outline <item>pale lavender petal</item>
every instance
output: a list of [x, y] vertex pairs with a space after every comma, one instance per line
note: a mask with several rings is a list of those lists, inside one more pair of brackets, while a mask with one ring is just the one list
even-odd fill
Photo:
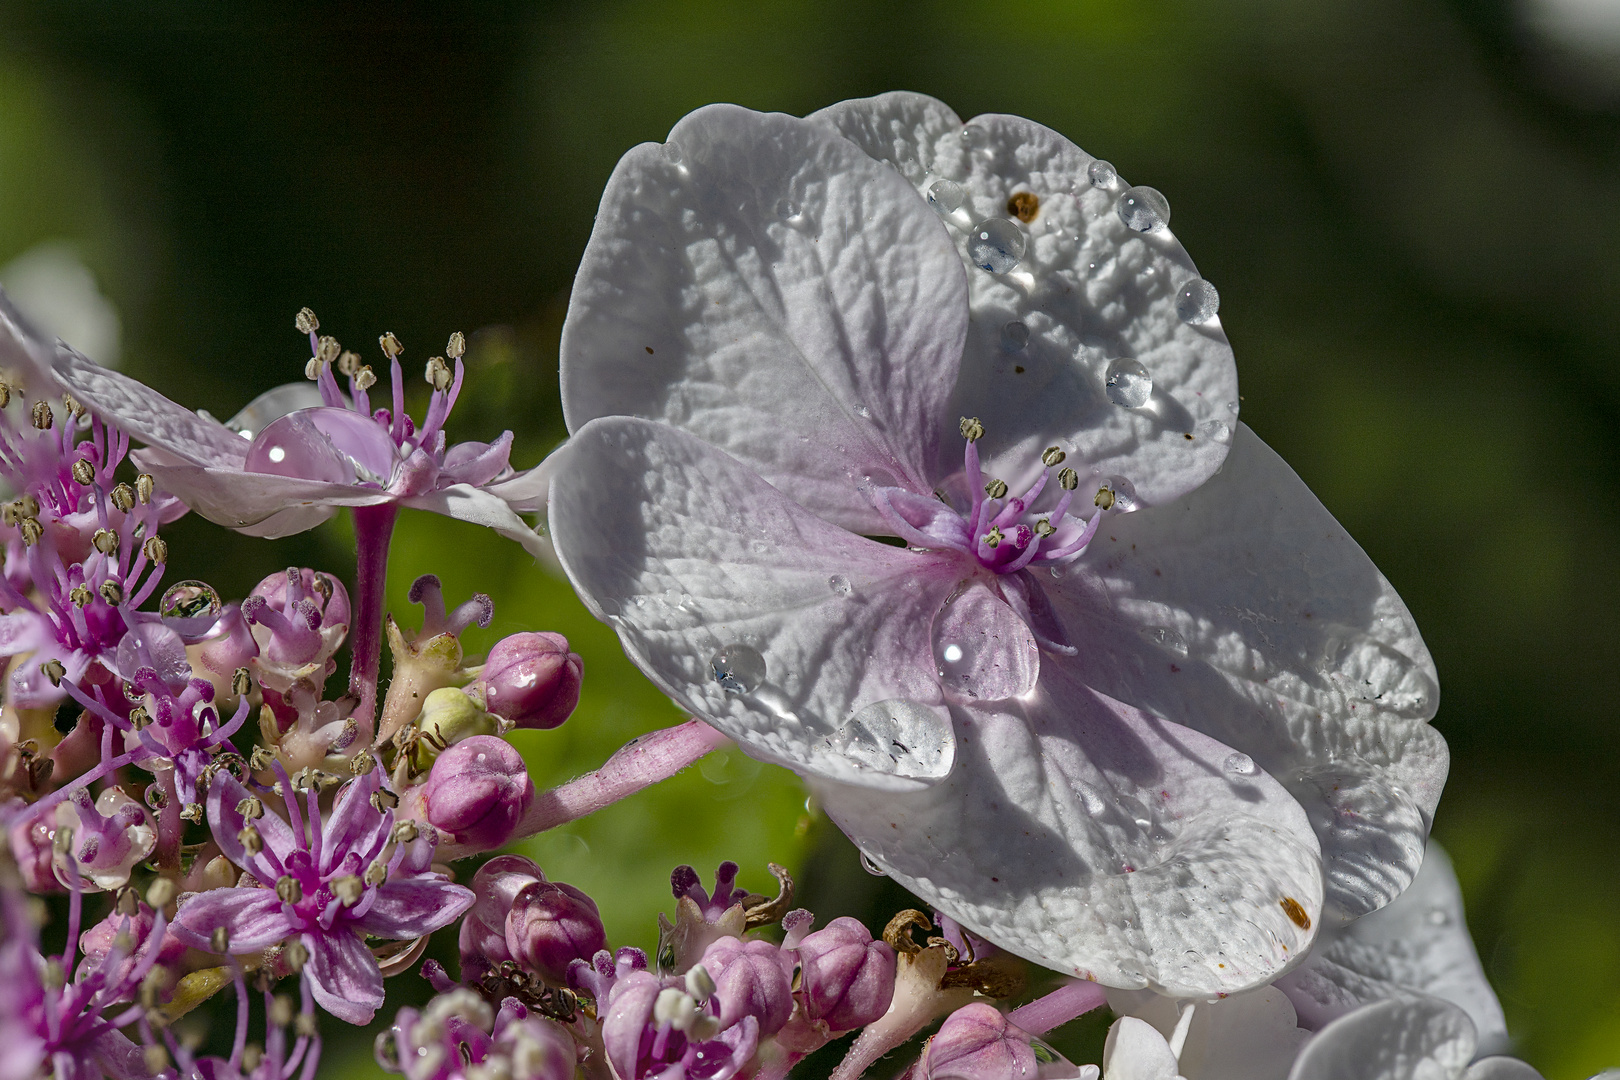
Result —
[[651, 1017], [654, 1003], [661, 989], [660, 981], [649, 972], [635, 971], [618, 980], [611, 991], [602, 1020], [602, 1036], [605, 1055], [618, 1077], [635, 1077], [643, 1031]]
[[671, 131], [666, 147], [644, 143], [624, 155], [608, 184], [574, 287], [561, 345], [563, 405], [572, 432], [596, 417], [619, 414], [662, 420], [687, 430], [743, 461], [798, 502], [832, 521], [871, 535], [881, 531], [881, 520], [857, 488], [867, 482], [930, 492], [950, 389], [955, 381], [967, 316], [964, 270], [942, 225], [902, 178], [822, 126], [792, 117], [715, 104], [687, 115]]
[[467, 441], [450, 446], [445, 454], [441, 474], [449, 483], [465, 483], [480, 488], [493, 481], [509, 468], [509, 459], [513, 438], [512, 432], [506, 430], [492, 443]]
[[484, 490], [502, 499], [516, 512], [527, 512], [545, 509], [551, 481], [559, 455], [554, 453], [533, 468], [519, 472], [512, 476], [487, 484]]
[[300, 921], [285, 912], [287, 907], [271, 888], [216, 888], [194, 895], [179, 906], [175, 920], [171, 925], [174, 936], [190, 947], [212, 952], [210, 941], [214, 929], [224, 927], [228, 936], [230, 953], [240, 955], [259, 951], [280, 942], [300, 928]]
[[1437, 998], [1412, 997], [1381, 1001], [1364, 1007], [1331, 1023], [1305, 1045], [1290, 1074], [1290, 1080], [1449, 1080], [1461, 1076], [1474, 1053], [1475, 1034], [1465, 1012]]
[[1343, 918], [1365, 914], [1392, 900], [1415, 876], [1449, 762], [1444, 740], [1428, 723], [1439, 701], [1434, 665], [1407, 607], [1358, 546], [1284, 462], [1242, 425], [1225, 468], [1205, 486], [1173, 505], [1110, 518], [1083, 557], [1044, 586], [1079, 655], [1063, 662], [1104, 693], [1198, 729], [1234, 747], [1287, 785], [1309, 812], [1322, 844], [1332, 903]]
[[[629, 655], [683, 708], [707, 720], [755, 754], [802, 771], [821, 771], [862, 782], [826, 744], [858, 711], [895, 699], [932, 707], [941, 701], [929, 637], [934, 614], [968, 571], [951, 556], [913, 553], [861, 538], [814, 516], [734, 459], [682, 432], [639, 419], [616, 417], [592, 422], [573, 437], [567, 462], [553, 482], [551, 520], [558, 554], [592, 613], [615, 626]], [[730, 690], [716, 676], [715, 660], [743, 665]], [[867, 782], [919, 787], [924, 781], [870, 776]], [[747, 671], [755, 660], [764, 666], [759, 678]]]
[[247, 445], [241, 437], [216, 421], [205, 419], [131, 378], [109, 370], [64, 346], [56, 351], [54, 366], [57, 377], [81, 403], [148, 445], [162, 448], [196, 465], [229, 468], [239, 467], [246, 457]]
[[1116, 987], [1151, 987], [1179, 997], [1233, 993], [1269, 982], [1302, 959], [1314, 936], [1321, 904], [1321, 874], [1316, 842], [1303, 811], [1283, 787], [1267, 776], [1233, 777], [1222, 766], [1232, 750], [1192, 730], [1164, 722], [1108, 699], [1068, 677], [1047, 658], [1038, 688], [1026, 700], [952, 709], [958, 737], [955, 771], [942, 783], [918, 793], [880, 793], [811, 780], [824, 808], [870, 859], [919, 897], [1000, 946], [1056, 970]]
[[[1143, 235], [1127, 228], [1114, 208], [1126, 186], [1095, 188], [1086, 174], [1093, 158], [1063, 135], [1022, 117], [984, 114], [963, 125], [946, 105], [921, 94], [897, 92], [835, 104], [809, 118], [835, 128], [877, 159], [894, 163], [925, 199], [929, 187], [942, 180], [962, 185], [962, 208], [945, 218], [968, 269], [971, 318], [950, 422], [959, 414], [980, 417], [988, 431], [981, 445], [988, 472], [1017, 488], [1035, 478], [1042, 448], [1058, 445], [1089, 491], [1107, 476], [1131, 480], [1141, 505], [1162, 505], [1196, 488], [1221, 467], [1239, 402], [1235, 363], [1218, 318], [1187, 323], [1177, 313], [1179, 291], [1199, 273], [1169, 229]], [[976, 222], [999, 218], [1022, 235], [1025, 249], [1015, 269], [992, 274], [976, 266], [969, 246]], [[1110, 362], [1135, 358], [1152, 375], [1152, 394], [1140, 408], [1121, 407], [1110, 400], [1105, 387]], [[1034, 196], [1033, 220], [1022, 223], [1008, 205], [1015, 192]], [[1014, 322], [1023, 329], [1015, 340], [1006, 328]]]
[[48, 639], [54, 637], [46, 630], [47, 622], [43, 616], [28, 611], [19, 611], [13, 613], [0, 615], [0, 656], [8, 657], [35, 651]]
[[149, 621], [140, 621], [121, 638], [114, 655], [117, 673], [126, 680], [133, 680], [137, 671], [144, 667], [152, 667], [175, 694], [184, 689], [193, 672], [187, 657], [185, 643], [176, 631], [148, 616]]
[[375, 900], [365, 916], [355, 921], [356, 925], [375, 936], [394, 939], [409, 939], [431, 933], [458, 919], [473, 903], [474, 895], [470, 890], [434, 875], [417, 878], [391, 879], [375, 889]]
[[257, 855], [248, 855], [240, 839], [240, 832], [249, 823], [236, 808], [252, 794], [228, 772], [220, 770], [209, 785], [207, 811], [213, 838], [225, 856], [242, 868], [251, 870], [262, 880], [273, 881], [278, 872], [268, 855], [281, 863], [300, 846], [289, 824], [274, 811], [267, 808], [263, 814], [251, 822], [263, 840], [264, 851]]
[[974, 582], [948, 599], [934, 618], [933, 636], [941, 683], [947, 694], [959, 700], [998, 700], [1021, 696], [1032, 691], [1040, 671], [1040, 657], [1035, 638], [1023, 620], [982, 582]]
[[504, 500], [482, 489], [466, 484], [455, 484], [438, 490], [400, 500], [401, 505], [434, 512], [459, 520], [491, 528], [504, 537], [517, 541], [533, 556], [540, 557], [549, 550], [545, 540], [535, 529], [522, 520]]
[[[393, 497], [380, 488], [239, 471], [231, 468], [205, 468], [189, 465], [168, 465], [155, 458], [138, 453], [132, 456], [138, 464], [152, 472], [161, 486], [183, 499], [192, 509], [214, 523], [238, 530], [261, 526], [254, 534], [276, 539], [312, 527], [309, 520], [319, 514], [322, 521], [340, 506], [367, 506], [392, 501]], [[264, 531], [272, 519], [289, 510], [309, 512], [282, 519], [274, 531]]]
[[369, 799], [382, 786], [378, 769], [364, 776], [348, 783], [338, 791], [333, 808], [323, 819], [321, 873], [330, 873], [351, 852], [365, 864], [377, 856], [393, 818], [378, 811]]
[[93, 1036], [88, 1042], [85, 1048], [88, 1053], [112, 1080], [148, 1080], [151, 1074], [146, 1064], [143, 1047], [135, 1043], [120, 1031], [108, 1030]]
[[[373, 480], [386, 486], [396, 467], [399, 452], [388, 431], [373, 418], [345, 408], [325, 407], [300, 411], [285, 417], [283, 421], [304, 420], [323, 436], [347, 460], [349, 479]], [[254, 441], [257, 448], [261, 439], [271, 431], [272, 424]], [[288, 473], [281, 469], [273, 469], [286, 475], [304, 475], [296, 472]], [[253, 453], [250, 449], [248, 467], [252, 467]]]
[[[1500, 1056], [1484, 1057], [1474, 1063], [1463, 1073], [1462, 1080], [1544, 1080], [1541, 1073], [1522, 1060]], [[1612, 1078], [1614, 1074], [1610, 1072], [1601, 1075], [1593, 1080], [1603, 1080], [1605, 1076]]]
[[305, 932], [303, 939], [310, 952], [308, 966], [311, 988], [316, 1003], [329, 1013], [351, 1024], [362, 1025], [369, 1023], [384, 1000], [383, 979], [377, 960], [359, 937], [340, 921], [329, 933]]
[[900, 488], [879, 487], [871, 490], [872, 501], [885, 516], [887, 525], [909, 542], [919, 546], [934, 548], [945, 547], [967, 552], [973, 550], [968, 524], [960, 514], [933, 496], [917, 494]]

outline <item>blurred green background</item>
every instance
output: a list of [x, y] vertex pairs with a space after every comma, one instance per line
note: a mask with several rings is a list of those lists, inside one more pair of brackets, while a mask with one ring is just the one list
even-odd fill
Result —
[[[71, 267], [81, 260], [112, 307], [81, 318], [80, 341], [186, 403], [227, 417], [256, 392], [298, 376], [308, 352], [290, 323], [305, 303], [348, 345], [394, 329], [415, 372], [455, 328], [473, 333], [472, 380], [451, 430], [464, 438], [515, 428], [518, 464], [534, 462], [562, 436], [555, 380], [557, 334], [602, 184], [625, 148], [661, 136], [687, 110], [718, 99], [801, 114], [837, 100], [903, 87], [939, 95], [964, 115], [1009, 111], [1046, 123], [1170, 197], [1176, 231], [1222, 294], [1221, 318], [1240, 358], [1247, 422], [1280, 450], [1379, 563], [1412, 607], [1440, 666], [1453, 773], [1435, 828], [1457, 862], [1476, 940], [1523, 1056], [1556, 1080], [1620, 1063], [1620, 661], [1609, 621], [1620, 606], [1620, 26], [1608, 0], [1274, 0], [1091, 2], [512, 3], [0, 2], [0, 279], [84, 292]], [[903, 903], [812, 810], [793, 778], [733, 753], [527, 848], [553, 876], [588, 888], [602, 903], [614, 941], [650, 946], [674, 862], [743, 861], [745, 887], [766, 888], [765, 858], [790, 863], [822, 919], [849, 911], [877, 922]], [[403, 521], [393, 552], [396, 612], [414, 573], [437, 571], [452, 602], [476, 588], [496, 597], [496, 626], [468, 638], [475, 650], [516, 629], [560, 629], [586, 657], [586, 698], [569, 726], [522, 741], [542, 784], [591, 768], [626, 737], [679, 719], [561, 584], [516, 549], [470, 527], [418, 516]], [[183, 571], [238, 597], [267, 571], [296, 562], [349, 573], [348, 535], [340, 522], [272, 547], [188, 519], [169, 534]], [[334, 1042], [330, 1069], [358, 1068], [370, 1046]]]

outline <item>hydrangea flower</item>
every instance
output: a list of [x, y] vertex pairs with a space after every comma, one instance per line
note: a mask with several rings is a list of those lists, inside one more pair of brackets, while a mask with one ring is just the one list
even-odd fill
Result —
[[1236, 421], [1236, 375], [1209, 289], [1165, 224], [1169, 209], [1054, 132], [1018, 117], [984, 116], [965, 125], [932, 98], [899, 94], [843, 104], [805, 120], [714, 105], [682, 119], [665, 143], [630, 150], [611, 177], [573, 293], [562, 345], [563, 407], [573, 438], [551, 489], [550, 520], [559, 557], [591, 610], [614, 625], [629, 655], [674, 699], [760, 757], [797, 769], [871, 862], [951, 916], [1023, 956], [1087, 978], [1196, 996], [1237, 990], [1273, 979], [1308, 948], [1327, 895], [1335, 918], [1384, 905], [1414, 874], [1446, 766], [1445, 743], [1426, 723], [1437, 703], [1432, 665], [1405, 606], [1359, 549], [1277, 456]]

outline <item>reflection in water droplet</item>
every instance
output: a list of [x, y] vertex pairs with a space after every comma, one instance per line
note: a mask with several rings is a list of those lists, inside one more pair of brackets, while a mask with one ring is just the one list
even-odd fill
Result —
[[968, 251], [970, 260], [975, 266], [995, 274], [1006, 274], [1017, 266], [1024, 253], [1026, 241], [1023, 231], [1008, 219], [998, 217], [985, 220], [975, 227], [969, 236]]
[[1257, 766], [1249, 755], [1239, 752], [1233, 752], [1224, 760], [1223, 767], [1225, 772], [1241, 776], [1252, 776], [1258, 772]]
[[868, 873], [874, 876], [881, 877], [886, 877], [888, 874], [863, 852], [859, 855], [862, 868]]
[[1109, 162], [1102, 159], [1097, 159], [1090, 164], [1087, 171], [1088, 179], [1093, 186], [1105, 188], [1112, 187], [1118, 180], [1117, 169]]
[[1214, 317], [1219, 310], [1219, 294], [1213, 285], [1201, 278], [1194, 278], [1183, 285], [1177, 294], [1176, 308], [1178, 317], [1185, 322], [1192, 323], [1204, 322]]
[[1144, 365], [1132, 358], [1119, 358], [1110, 363], [1105, 374], [1105, 390], [1108, 398], [1113, 404], [1125, 408], [1138, 408], [1146, 404], [1152, 394], [1153, 380]]
[[730, 694], [751, 694], [766, 678], [766, 661], [757, 650], [749, 646], [740, 644], [727, 646], [715, 653], [710, 662], [713, 677]]
[[1026, 324], [1015, 320], [1007, 323], [1003, 326], [1001, 336], [1001, 343], [1004, 350], [1011, 352], [1016, 352], [1021, 350], [1027, 345], [1030, 333]]
[[1118, 215], [1127, 227], [1138, 232], [1149, 233], [1165, 227], [1170, 219], [1170, 209], [1167, 199], [1153, 187], [1138, 186], [1127, 189], [1121, 196], [1117, 205]]
[[860, 768], [895, 776], [922, 779], [938, 779], [948, 775], [954, 763], [955, 737], [950, 721], [931, 708], [909, 701], [897, 699], [871, 704], [858, 711], [827, 739], [829, 748]]
[[965, 196], [963, 185], [947, 179], [941, 179], [936, 181], [929, 187], [927, 196], [929, 204], [938, 212], [943, 215], [954, 213], [963, 203]]
[[834, 574], [828, 578], [828, 585], [831, 592], [841, 597], [849, 597], [852, 592], [852, 585], [844, 575]]
[[799, 207], [788, 199], [785, 198], [778, 200], [775, 206], [775, 212], [778, 217], [784, 219], [789, 219], [795, 217], [799, 214]]
[[1188, 646], [1183, 636], [1173, 628], [1162, 626], [1149, 626], [1141, 629], [1142, 635], [1155, 644], [1169, 651], [1185, 656], [1188, 652]]
[[164, 623], [180, 633], [200, 632], [209, 629], [216, 620], [222, 608], [222, 602], [217, 592], [207, 583], [197, 580], [183, 580], [169, 587], [162, 596], [159, 605], [159, 615]]

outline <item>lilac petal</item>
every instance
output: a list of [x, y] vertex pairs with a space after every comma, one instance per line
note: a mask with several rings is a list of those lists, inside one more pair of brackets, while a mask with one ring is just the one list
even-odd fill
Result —
[[455, 921], [472, 905], [475, 895], [463, 886], [452, 884], [439, 875], [417, 878], [394, 878], [375, 888], [375, 900], [366, 915], [354, 923], [374, 936], [395, 939], [409, 939], [431, 933]]
[[153, 667], [171, 691], [177, 693], [184, 689], [192, 675], [192, 669], [186, 654], [186, 645], [177, 632], [154, 620], [137, 622], [119, 642], [115, 657], [118, 674], [126, 680], [133, 680], [136, 672], [142, 667]]
[[45, 617], [28, 611], [18, 611], [13, 613], [0, 615], [0, 656], [10, 657], [32, 652], [38, 649], [48, 640], [54, 640], [54, 635], [48, 628], [50, 624]]
[[193, 895], [179, 907], [172, 929], [175, 937], [190, 947], [212, 952], [210, 941], [215, 928], [224, 927], [228, 935], [230, 952], [239, 955], [260, 951], [282, 941], [301, 927], [298, 919], [286, 913], [286, 907], [271, 888], [217, 888]]
[[[1066, 452], [1084, 490], [1094, 491], [1103, 477], [1128, 477], [1141, 505], [1163, 505], [1198, 487], [1221, 467], [1238, 402], [1235, 360], [1217, 319], [1188, 324], [1176, 313], [1179, 290], [1199, 275], [1189, 256], [1168, 229], [1146, 236], [1127, 229], [1114, 209], [1125, 186], [1093, 188], [1086, 175], [1093, 158], [1065, 137], [1035, 122], [1015, 116], [985, 114], [963, 125], [946, 105], [922, 94], [899, 92], [836, 104], [809, 117], [843, 133], [876, 159], [892, 163], [924, 194], [939, 179], [960, 183], [966, 193], [954, 236], [968, 270], [970, 320], [951, 422], [959, 415], [979, 416], [988, 432], [981, 444], [987, 470], [1017, 490], [1037, 475], [1041, 450], [1055, 444]], [[1012, 223], [1025, 234], [1025, 253], [1011, 273], [992, 274], [972, 265], [968, 247], [974, 223], [990, 217], [1011, 220], [1009, 196], [1031, 192], [1040, 206], [1029, 224]], [[1141, 408], [1121, 408], [1106, 397], [1105, 378], [1110, 361], [1134, 357], [1152, 374], [1153, 394]], [[1016, 320], [1028, 335], [1022, 347], [1008, 348], [1003, 328]], [[946, 440], [946, 450], [959, 454], [960, 444]]]
[[616, 1076], [632, 1078], [637, 1075], [635, 1067], [639, 1057], [643, 1031], [651, 1017], [654, 1003], [662, 987], [657, 977], [647, 972], [638, 971], [630, 973], [617, 981], [610, 992], [604, 1014], [602, 1002], [596, 1005], [602, 1017], [602, 1037], [605, 1054]]
[[1434, 666], [1409, 611], [1369, 559], [1281, 459], [1241, 425], [1224, 471], [1198, 491], [1172, 506], [1115, 517], [1102, 528], [1086, 554], [1045, 587], [1056, 611], [1080, 650], [1072, 669], [1092, 687], [1226, 742], [1287, 785], [1310, 813], [1322, 845], [1332, 904], [1342, 918], [1365, 914], [1389, 902], [1410, 882], [1422, 860], [1426, 833], [1448, 769], [1446, 742], [1428, 723], [1439, 701]]
[[[550, 519], [559, 557], [592, 613], [614, 625], [629, 655], [676, 702], [743, 744], [750, 753], [797, 769], [874, 783], [919, 787], [926, 781], [855, 775], [842, 756], [826, 752], [826, 742], [855, 712], [897, 699], [930, 707], [940, 701], [929, 634], [934, 614], [965, 573], [956, 557], [909, 552], [864, 539], [813, 516], [733, 458], [676, 429], [625, 416], [593, 421], [572, 438], [569, 461], [553, 482]], [[717, 679], [713, 663], [721, 651], [741, 648], [763, 660], [764, 678], [731, 692]]]
[[1056, 614], [1043, 586], [1027, 568], [1012, 574], [1004, 575], [1000, 582], [1002, 594], [1007, 603], [1029, 627], [1043, 650], [1067, 656], [1075, 655], [1077, 650], [1071, 641], [1066, 628]]
[[84, 1048], [86, 1052], [112, 1080], [148, 1080], [151, 1074], [147, 1066], [143, 1047], [135, 1043], [121, 1032], [116, 1030], [108, 1030], [93, 1036]]
[[273, 881], [279, 871], [275, 870], [269, 855], [278, 863], [284, 864], [287, 857], [301, 846], [288, 823], [274, 811], [266, 808], [263, 815], [251, 821], [264, 842], [264, 853], [251, 857], [242, 846], [239, 835], [248, 822], [236, 809], [251, 793], [227, 771], [218, 771], [209, 785], [207, 811], [213, 837], [224, 855], [239, 866], [252, 872], [262, 880]]
[[545, 510], [552, 477], [566, 447], [565, 444], [531, 469], [518, 472], [511, 476], [485, 485], [485, 491], [500, 498], [518, 513]]
[[1041, 667], [1038, 646], [1027, 624], [983, 582], [975, 582], [948, 599], [935, 616], [933, 630], [935, 655], [939, 662], [940, 680], [947, 694], [959, 700], [998, 700], [1026, 695], [1033, 689]]
[[935, 497], [916, 494], [901, 488], [879, 487], [872, 490], [871, 495], [879, 511], [884, 513], [887, 525], [904, 539], [918, 546], [933, 548], [947, 547], [966, 552], [972, 551], [972, 540], [968, 524], [962, 516]]
[[321, 874], [330, 874], [348, 854], [353, 853], [366, 865], [375, 858], [384, 843], [392, 818], [378, 811], [370, 801], [371, 797], [381, 786], [381, 779], [377, 769], [349, 783], [338, 791], [332, 810], [324, 819], [322, 833], [322, 857], [319, 868]]
[[1461, 1076], [1473, 1055], [1476, 1034], [1464, 1011], [1437, 998], [1410, 997], [1385, 1000], [1363, 1007], [1331, 1023], [1305, 1045], [1290, 1074], [1290, 1080], [1329, 1080], [1340, 1077], [1354, 1077], [1360, 1080], [1418, 1080], [1424, 1078], [1451, 1080]]
[[575, 283], [561, 345], [563, 405], [571, 432], [597, 417], [618, 414], [667, 421], [730, 453], [810, 510], [865, 534], [881, 532], [881, 520], [855, 486], [859, 477], [920, 492], [931, 491], [947, 400], [956, 376], [967, 316], [965, 274], [943, 226], [900, 177], [824, 127], [796, 118], [713, 104], [678, 122], [665, 147], [644, 143], [624, 155], [609, 182]]
[[78, 400], [94, 412], [148, 445], [159, 447], [195, 465], [239, 469], [247, 454], [247, 444], [234, 432], [213, 420], [205, 419], [133, 379], [107, 369], [64, 346], [56, 351], [54, 369], [57, 377]]
[[346, 408], [324, 407], [291, 414], [304, 418], [329, 441], [332, 446], [351, 463], [351, 477], [355, 471], [361, 474], [361, 479], [371, 479], [386, 486], [396, 467], [399, 451], [386, 429], [370, 416], [364, 416]]
[[1111, 987], [1153, 987], [1176, 997], [1232, 993], [1267, 983], [1302, 959], [1319, 921], [1322, 882], [1315, 838], [1303, 811], [1284, 788], [1265, 774], [1233, 779], [1222, 767], [1232, 750], [1192, 730], [1156, 719], [1095, 693], [1049, 662], [1028, 699], [952, 709], [959, 735], [955, 772], [924, 792], [894, 794], [811, 781], [826, 810], [866, 855], [904, 886], [971, 930], [1037, 963]]
[[311, 989], [317, 1004], [327, 1012], [351, 1024], [362, 1025], [369, 1023], [384, 1000], [383, 979], [377, 960], [360, 939], [341, 920], [328, 933], [306, 932], [302, 937], [310, 952], [308, 967]]
[[[178, 496], [197, 513], [219, 525], [269, 538], [277, 538], [309, 528], [332, 515], [335, 507], [376, 505], [394, 500], [384, 489], [231, 469], [169, 464], [147, 451], [131, 455], [138, 465], [153, 473], [162, 487]], [[305, 511], [273, 524], [272, 519], [288, 511]]]
[[445, 453], [441, 474], [449, 483], [465, 483], [475, 487], [482, 487], [493, 481], [509, 468], [509, 459], [513, 438], [512, 432], [506, 431], [492, 443], [464, 442], [453, 445]]
[[52, 660], [60, 661], [64, 668], [62, 682], [78, 684], [94, 659], [81, 651], [63, 648], [52, 638], [46, 641], [22, 663], [17, 664], [10, 672], [8, 702], [14, 706], [24, 708], [41, 708], [54, 705], [62, 700], [65, 694], [42, 670], [42, 666]]
[[1465, 1010], [1475, 1027], [1481, 1052], [1496, 1052], [1510, 1045], [1503, 1011], [1486, 978], [1465, 921], [1460, 889], [1446, 853], [1431, 839], [1421, 869], [1409, 888], [1387, 906], [1337, 929], [1325, 930], [1307, 962], [1276, 984], [1291, 998], [1303, 1022], [1316, 1029], [1361, 1005], [1384, 998], [1418, 992], [1445, 999]]
[[434, 512], [459, 520], [487, 527], [520, 544], [533, 556], [539, 557], [549, 550], [544, 538], [518, 516], [506, 501], [482, 489], [465, 484], [455, 484], [438, 490], [400, 500], [401, 505]]

